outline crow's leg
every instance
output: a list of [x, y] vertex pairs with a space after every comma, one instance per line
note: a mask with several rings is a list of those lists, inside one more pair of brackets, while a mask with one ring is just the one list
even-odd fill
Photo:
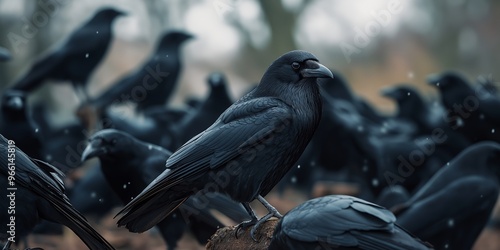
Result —
[[255, 225], [258, 221], [258, 219], [253, 210], [248, 202], [243, 202], [242, 204], [245, 209], [250, 216], [251, 218], [251, 220], [247, 221], [245, 221], [237, 225], [235, 232], [235, 236], [237, 239], [239, 231], [243, 228], [244, 229], [250, 226]]
[[273, 217], [282, 218], [283, 216], [270, 204], [260, 195], [256, 198], [266, 207], [266, 209], [270, 212], [257, 221], [251, 230], [251, 236], [254, 241], [257, 241], [255, 237], [255, 233], [257, 229], [259, 226], [270, 218]]

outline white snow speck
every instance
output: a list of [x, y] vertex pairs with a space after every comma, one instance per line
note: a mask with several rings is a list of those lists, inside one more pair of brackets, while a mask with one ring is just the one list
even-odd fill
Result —
[[414, 74], [411, 70], [409, 73], [408, 71], [408, 78], [413, 79], [414, 78]]
[[35, 130], [35, 133], [38, 133], [39, 131], [39, 129], [37, 127]]
[[291, 179], [292, 184], [293, 183], [296, 183], [297, 181], [297, 179], [294, 175]]
[[95, 198], [96, 197], [96, 193], [94, 192], [93, 192], [90, 194], [91, 198]]
[[152, 145], [148, 145], [148, 149], [151, 150], [153, 149], [153, 146]]
[[495, 133], [495, 129], [492, 129], [491, 132], [492, 134]]
[[299, 169], [302, 167], [299, 165], [296, 167]]
[[409, 92], [406, 94], [409, 96], [412, 94]]
[[98, 32], [100, 31], [96, 31], [96, 34], [100, 33]]
[[454, 225], [454, 220], [453, 219], [449, 219], [448, 221], [448, 225], [449, 227], [453, 227]]
[[126, 189], [127, 188], [127, 184], [124, 184], [123, 187], [123, 189]]
[[373, 179], [372, 181], [372, 185], [375, 187], [377, 187], [379, 184], [379, 180], [377, 179]]
[[89, 57], [89, 53], [86, 53], [85, 56], [85, 58], [88, 58]]

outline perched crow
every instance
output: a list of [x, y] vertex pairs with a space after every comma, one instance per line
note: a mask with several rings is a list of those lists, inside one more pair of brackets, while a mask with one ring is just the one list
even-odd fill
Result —
[[416, 238], [395, 223], [397, 219], [391, 212], [375, 204], [353, 197], [340, 195], [317, 198], [307, 201], [288, 212], [278, 223], [269, 247], [270, 250], [287, 249], [303, 250], [314, 249], [360, 249], [401, 250], [432, 249], [432, 247]]
[[7, 61], [11, 59], [11, 53], [5, 48], [0, 46], [0, 62]]
[[39, 159], [42, 159], [43, 146], [41, 140], [41, 132], [33, 120], [32, 120], [28, 111], [26, 96], [24, 92], [15, 90], [6, 90], [3, 94], [0, 110], [0, 134], [11, 140], [15, 141], [16, 145], [23, 149], [28, 156]]
[[101, 170], [100, 166], [97, 164], [88, 169], [82, 177], [75, 181], [74, 185], [70, 191], [69, 197], [74, 207], [80, 212], [87, 217], [92, 216], [93, 218], [100, 219], [108, 214], [114, 208], [121, 206], [121, 201], [115, 192], [111, 188], [104, 175]]
[[[193, 138], [171, 155], [166, 164], [167, 169], [119, 213], [125, 215], [118, 221], [118, 226], [126, 226], [131, 232], [142, 232], [150, 228], [167, 216], [193, 194], [200, 192], [216, 192], [225, 193], [236, 201], [241, 202], [253, 219], [240, 224], [238, 228], [243, 228], [254, 225], [251, 232], [253, 238], [256, 229], [261, 223], [273, 216], [281, 217], [280, 213], [263, 198], [287, 172], [298, 159], [310, 140], [321, 118], [321, 99], [316, 79], [323, 77], [333, 77], [332, 73], [324, 66], [319, 64], [315, 56], [305, 51], [292, 51], [285, 54], [272, 63], [264, 74], [258, 87], [228, 108], [213, 125]], [[269, 211], [267, 215], [258, 220], [249, 203], [257, 198]]]
[[383, 118], [378, 113], [375, 108], [370, 105], [367, 101], [360, 97], [355, 95], [352, 90], [351, 90], [347, 81], [339, 72], [332, 71], [336, 78], [328, 78], [319, 80], [320, 85], [323, 91], [322, 94], [326, 95], [337, 100], [344, 100], [350, 102], [356, 109], [361, 115], [373, 122], [382, 122]]
[[394, 209], [398, 218], [398, 223], [402, 226], [422, 239], [430, 242], [438, 249], [471, 249], [478, 236], [486, 224], [494, 207], [499, 194], [500, 166], [500, 145], [493, 142], [480, 142], [469, 147], [438, 172], [414, 195], [408, 201]]
[[13, 89], [27, 91], [31, 91], [41, 85], [44, 80], [49, 79], [61, 81], [70, 81], [76, 89], [86, 96], [85, 86], [87, 83], [88, 78], [107, 52], [112, 36], [112, 22], [117, 16], [124, 15], [124, 13], [110, 8], [105, 8], [98, 11], [88, 22], [72, 33], [62, 46], [53, 51], [51, 51], [38, 59], [27, 73], [14, 83]]
[[428, 137], [437, 131], [435, 129], [441, 129], [450, 137], [444, 144], [450, 154], [454, 156], [470, 145], [469, 141], [462, 135], [453, 129], [451, 129], [443, 118], [445, 114], [441, 106], [439, 105], [431, 107], [426, 103], [421, 95], [413, 87], [406, 85], [401, 85], [393, 87], [382, 89], [382, 95], [396, 101], [398, 110], [397, 113], [396, 118], [408, 121], [413, 123], [417, 126], [416, 135]]
[[176, 148], [187, 142], [191, 138], [210, 126], [233, 102], [227, 91], [227, 83], [223, 73], [212, 73], [207, 80], [210, 90], [208, 97], [196, 108], [195, 112], [192, 112], [187, 116], [178, 124], [177, 128], [179, 136], [178, 142], [180, 143]]
[[174, 127], [176, 120], [181, 119], [176, 117], [179, 115], [176, 111], [171, 111], [169, 108], [161, 106], [157, 106], [146, 109], [144, 112], [143, 120], [139, 120], [135, 117], [131, 118], [117, 112], [111, 110], [107, 110], [101, 114], [101, 127], [105, 129], [114, 129], [123, 131], [142, 141], [154, 144], [168, 149], [177, 148], [175, 144], [178, 136], [175, 134]]
[[431, 133], [434, 128], [441, 126], [440, 121], [442, 120], [442, 116], [438, 113], [431, 110], [418, 91], [411, 86], [404, 84], [396, 86], [385, 88], [380, 93], [385, 97], [392, 99], [397, 103], [397, 111], [396, 118], [404, 120], [415, 124], [417, 128], [417, 135], [426, 135]]
[[450, 124], [451, 128], [461, 133], [472, 143], [485, 140], [490, 140], [500, 142], [500, 135], [499, 131], [500, 127], [500, 100], [497, 96], [487, 95], [479, 95], [466, 81], [464, 77], [454, 72], [446, 72], [440, 75], [429, 76], [428, 83], [438, 88], [441, 96], [441, 100], [446, 110], [445, 119]]
[[106, 107], [112, 104], [131, 102], [135, 103], [138, 111], [143, 111], [147, 108], [160, 105], [165, 105], [174, 90], [182, 68], [181, 62], [180, 47], [184, 42], [194, 37], [182, 31], [172, 31], [165, 34], [160, 40], [156, 50], [148, 61], [139, 69], [121, 79], [102, 94], [95, 99], [91, 101], [92, 105], [96, 106], [98, 110], [102, 110]]
[[[44, 162], [31, 158], [25, 154], [11, 141], [0, 135], [1, 142], [0, 147], [1, 176], [0, 183], [3, 188], [17, 188], [14, 190], [8, 190], [9, 194], [13, 194], [14, 198], [10, 198], [11, 202], [2, 202], [0, 208], [4, 211], [10, 210], [9, 206], [14, 202], [15, 212], [15, 241], [17, 242], [24, 237], [27, 236], [37, 223], [42, 219], [62, 224], [68, 227], [81, 238], [84, 243], [91, 249], [114, 249], [103, 237], [88, 224], [86, 220], [79, 212], [74, 209], [65, 193], [65, 189], [62, 181], [63, 175], [59, 170]], [[10, 228], [8, 224], [13, 214], [10, 215], [6, 212], [2, 212], [0, 216], [0, 220], [2, 227], [1, 241], [6, 241], [8, 236], [6, 233]], [[5, 249], [8, 249], [13, 242], [9, 240]], [[16, 180], [8, 181], [8, 176], [12, 176]], [[16, 165], [11, 165], [12, 161]], [[15, 150], [15, 154], [11, 151]]]
[[[136, 196], [152, 181], [165, 170], [165, 163], [171, 153], [163, 148], [147, 143], [142, 142], [123, 132], [111, 129], [106, 129], [98, 132], [90, 138], [90, 142], [82, 155], [82, 161], [94, 157], [99, 157], [101, 164], [101, 169], [107, 181], [110, 185], [112, 189], [120, 198], [125, 205]], [[194, 199], [188, 199], [179, 209], [158, 223], [158, 227], [169, 249], [174, 249], [182, 235], [188, 221], [193, 232], [201, 244], [205, 244], [208, 239], [219, 227], [224, 226], [217, 219], [210, 214], [209, 208], [218, 208], [210, 206], [210, 201], [203, 210], [198, 205]], [[223, 199], [217, 198], [219, 203], [225, 200], [222, 206], [223, 210], [233, 212], [225, 215], [231, 218], [235, 218], [240, 219], [242, 214], [246, 215], [245, 211], [241, 205], [232, 201], [227, 198]], [[187, 216], [186, 210], [191, 212], [192, 216]]]

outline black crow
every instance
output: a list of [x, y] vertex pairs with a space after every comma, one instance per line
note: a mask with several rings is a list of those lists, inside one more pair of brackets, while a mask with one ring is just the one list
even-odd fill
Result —
[[71, 81], [76, 90], [80, 91], [80, 94], [88, 95], [85, 89], [88, 78], [107, 52], [112, 36], [112, 24], [116, 17], [124, 14], [123, 12], [110, 8], [105, 8], [100, 10], [88, 21], [82, 26], [71, 34], [64, 44], [56, 49], [51, 51], [37, 59], [35, 63], [27, 73], [14, 83], [13, 89], [27, 91], [31, 91], [41, 85], [44, 80], [49, 79], [61, 81]]
[[[126, 133], [112, 129], [106, 129], [98, 132], [89, 139], [89, 143], [82, 155], [82, 161], [94, 157], [99, 157], [101, 164], [101, 169], [107, 181], [110, 185], [112, 189], [120, 198], [125, 205], [136, 196], [152, 181], [165, 170], [165, 162], [172, 153], [158, 146], [140, 141]], [[205, 209], [196, 209], [198, 205], [194, 199], [188, 199], [179, 209], [158, 223], [159, 229], [168, 246], [168, 249], [174, 249], [182, 235], [187, 221], [191, 221], [190, 226], [193, 232], [201, 244], [205, 244], [208, 239], [217, 229], [223, 225], [214, 217], [209, 213], [210, 204], [206, 204]], [[233, 206], [233, 214], [225, 214], [231, 218], [241, 218], [241, 214], [246, 215], [245, 211], [240, 204], [234, 202], [227, 198], [222, 206], [224, 211], [230, 211]], [[193, 214], [188, 217], [186, 211], [188, 211]]]
[[74, 207], [85, 216], [91, 216], [98, 220], [105, 216], [114, 208], [121, 206], [121, 201], [115, 192], [111, 188], [100, 168], [99, 163], [88, 168], [83, 176], [76, 181], [70, 191], [69, 197]]
[[382, 89], [381, 94], [385, 97], [392, 99], [397, 103], [397, 109], [396, 118], [404, 120], [413, 123], [417, 126], [417, 135], [430, 134], [434, 128], [441, 126], [442, 117], [440, 113], [435, 112], [429, 107], [420, 94], [415, 88], [406, 84], [399, 85]]
[[32, 120], [29, 112], [25, 93], [21, 91], [8, 89], [3, 93], [0, 110], [0, 134], [4, 135], [7, 138], [16, 142], [16, 145], [23, 149], [28, 156], [39, 159], [42, 159], [43, 145], [42, 143], [41, 132], [36, 123]]
[[421, 241], [413, 236], [395, 223], [397, 218], [388, 210], [375, 204], [354, 197], [341, 195], [335, 195], [318, 198], [307, 201], [288, 212], [280, 221], [276, 227], [268, 249], [272, 250], [285, 249], [305, 250], [312, 249], [343, 249], [402, 250], [433, 249], [430, 245]]
[[397, 101], [397, 112], [396, 119], [400, 119], [414, 123], [416, 126], [415, 136], [428, 137], [437, 131], [437, 129], [443, 130], [447, 134], [449, 139], [443, 144], [452, 157], [454, 156], [471, 144], [464, 136], [448, 126], [446, 119], [443, 119], [445, 114], [443, 108], [439, 105], [433, 105], [431, 108], [416, 89], [408, 85], [400, 85], [397, 86], [386, 88], [382, 90], [382, 95]]
[[233, 103], [227, 89], [227, 82], [224, 75], [221, 73], [212, 73], [207, 80], [209, 86], [210, 92], [206, 99], [196, 108], [195, 112], [192, 112], [187, 116], [178, 124], [177, 128], [179, 136], [178, 142], [180, 143], [176, 148], [180, 146], [199, 133], [211, 125], [220, 115], [223, 112]]
[[123, 131], [142, 141], [154, 144], [168, 149], [177, 148], [176, 143], [178, 136], [174, 130], [174, 126], [178, 115], [177, 111], [171, 111], [169, 108], [161, 106], [154, 107], [151, 107], [144, 111], [142, 120], [139, 120], [138, 117], [127, 117], [122, 113], [116, 112], [109, 110], [104, 111], [101, 115], [101, 122], [100, 126], [104, 129], [114, 129]]
[[375, 203], [379, 205], [387, 208], [391, 208], [404, 203], [409, 200], [411, 196], [410, 195], [408, 191], [403, 187], [399, 185], [392, 185], [386, 187], [382, 190], [380, 194], [377, 198]]
[[[192, 195], [200, 191], [225, 193], [236, 201], [241, 202], [253, 219], [240, 224], [238, 228], [245, 228], [254, 225], [251, 231], [252, 238], [259, 224], [273, 216], [281, 217], [280, 213], [263, 198], [287, 172], [299, 158], [312, 136], [321, 118], [321, 99], [316, 79], [323, 77], [333, 77], [332, 73], [324, 66], [319, 63], [314, 55], [304, 51], [292, 51], [285, 54], [272, 63], [264, 74], [259, 85], [254, 90], [237, 101], [222, 114], [213, 125], [193, 138], [176, 151], [166, 162], [167, 169], [120, 212], [124, 216], [118, 221], [118, 226], [126, 226], [131, 232], [142, 232], [150, 228], [167, 216]], [[259, 220], [248, 203], [257, 198], [270, 212]]]
[[490, 140], [500, 142], [500, 134], [498, 131], [500, 128], [500, 117], [499, 113], [500, 107], [500, 100], [497, 96], [487, 95], [479, 95], [472, 86], [470, 86], [463, 76], [454, 72], [446, 72], [440, 75], [434, 75], [429, 77], [428, 82], [433, 86], [438, 88], [441, 97], [441, 101], [446, 109], [444, 117], [451, 127], [453, 129], [461, 133], [472, 143], [485, 140]]
[[500, 145], [493, 142], [480, 142], [467, 148], [439, 171], [414, 195], [408, 201], [393, 209], [396, 213], [399, 224], [422, 239], [430, 242], [438, 249], [471, 249], [478, 236], [487, 222], [494, 207], [499, 194], [500, 166]]
[[[15, 242], [28, 235], [37, 223], [42, 219], [62, 224], [70, 228], [91, 249], [114, 249], [101, 235], [90, 226], [86, 220], [79, 212], [74, 209], [65, 193], [65, 188], [62, 181], [63, 175], [58, 169], [44, 162], [31, 158], [25, 154], [16, 146], [14, 142], [0, 135], [1, 142], [0, 147], [1, 176], [0, 183], [3, 188], [12, 188], [7, 190], [10, 202], [1, 202], [0, 208], [4, 211], [0, 216], [3, 230], [1, 236], [1, 241], [6, 241], [10, 235], [14, 237]], [[13, 241], [9, 240], [5, 249], [9, 248]], [[13, 221], [13, 230], [8, 224]], [[13, 231], [13, 234], [7, 234], [8, 231]], [[8, 213], [9, 209], [14, 212]]]
[[0, 62], [7, 61], [11, 59], [11, 55], [10, 51], [5, 48], [0, 46]]
[[165, 105], [174, 90], [182, 68], [180, 50], [180, 46], [186, 41], [194, 37], [184, 31], [170, 31], [164, 35], [159, 42], [156, 51], [152, 54], [150, 59], [139, 69], [121, 79], [98, 97], [91, 101], [92, 105], [96, 106], [98, 110], [102, 110], [106, 107], [112, 104], [132, 102], [136, 104], [137, 111], [143, 111], [147, 108], [160, 105]]
[[352, 90], [351, 90], [347, 81], [339, 72], [332, 71], [336, 78], [324, 79], [318, 80], [323, 90], [322, 94], [327, 95], [337, 100], [344, 100], [350, 102], [362, 116], [368, 119], [373, 122], [382, 122], [384, 117], [381, 117], [372, 105], [362, 98], [354, 94]]

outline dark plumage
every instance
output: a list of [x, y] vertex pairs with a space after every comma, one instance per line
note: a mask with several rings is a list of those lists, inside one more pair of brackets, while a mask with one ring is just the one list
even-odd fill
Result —
[[383, 96], [394, 100], [397, 104], [397, 109], [396, 118], [404, 120], [415, 124], [418, 130], [416, 135], [430, 134], [435, 127], [442, 125], [438, 123], [442, 120], [442, 115], [430, 109], [418, 91], [414, 88], [408, 85], [403, 84], [397, 86], [385, 88], [381, 91]]
[[[240, 225], [242, 227], [254, 226], [251, 232], [252, 237], [256, 228], [264, 221], [273, 216], [281, 217], [278, 211], [263, 198], [285, 174], [298, 159], [310, 140], [319, 122], [321, 115], [321, 100], [316, 79], [322, 77], [332, 77], [331, 72], [317, 61], [316, 56], [304, 51], [291, 51], [280, 57], [269, 66], [257, 88], [236, 102], [223, 113], [211, 127], [194, 137], [175, 152], [166, 162], [167, 169], [119, 213], [125, 215], [119, 220], [118, 225], [125, 226], [132, 232], [141, 232], [150, 228], [167, 216], [190, 196], [200, 191], [225, 193], [235, 200], [242, 203], [253, 219]], [[269, 214], [258, 220], [248, 203], [257, 199], [268, 208]]]
[[7, 138], [16, 142], [16, 145], [23, 149], [24, 152], [31, 157], [39, 159], [43, 159], [42, 157], [43, 147], [42, 143], [41, 132], [35, 122], [31, 118], [27, 105], [27, 100], [24, 92], [15, 90], [7, 90], [3, 93], [0, 110], [0, 134], [4, 135]]
[[395, 249], [402, 250], [431, 249], [431, 246], [416, 238], [397, 225], [395, 216], [388, 210], [375, 204], [354, 197], [339, 195], [334, 196], [327, 196], [310, 200], [298, 206], [287, 213], [277, 225], [269, 247], [270, 250], [287, 249], [303, 250], [310, 249], [357, 249], [386, 250]]
[[87, 83], [88, 78], [107, 52], [112, 36], [112, 23], [114, 19], [125, 13], [110, 8], [106, 8], [100, 10], [88, 21], [78, 29], [72, 33], [62, 46], [38, 58], [31, 68], [27, 73], [14, 83], [13, 88], [29, 92], [38, 87], [47, 79], [62, 81], [71, 81], [74, 87], [86, 94], [84, 87]]
[[429, 137], [431, 135], [438, 129], [445, 131], [449, 139], [443, 143], [443, 146], [449, 154], [453, 157], [468, 146], [470, 143], [465, 137], [453, 129], [451, 129], [443, 118], [445, 115], [443, 108], [439, 105], [435, 105], [431, 107], [426, 103], [424, 99], [416, 89], [408, 85], [393, 86], [395, 87], [386, 88], [382, 90], [382, 95], [397, 102], [397, 110], [396, 119], [400, 119], [415, 124], [416, 129], [415, 136]]
[[123, 131], [142, 141], [148, 142], [168, 149], [177, 148], [175, 147], [177, 136], [173, 130], [173, 126], [177, 117], [176, 111], [171, 112], [168, 108], [161, 106], [155, 106], [144, 111], [143, 120], [138, 120], [137, 117], [131, 118], [117, 112], [110, 110], [105, 111], [101, 116], [102, 129], [114, 129]]
[[[136, 196], [152, 181], [165, 170], [165, 162], [172, 153], [160, 147], [140, 141], [125, 133], [112, 129], [108, 129], [97, 132], [90, 138], [90, 142], [82, 155], [82, 161], [94, 157], [99, 157], [101, 164], [101, 169], [107, 181], [113, 190], [120, 198], [123, 204], [127, 204], [132, 198]], [[210, 214], [209, 208], [214, 208], [207, 204], [203, 206], [198, 206], [197, 202], [193, 199], [188, 199], [179, 209], [158, 223], [158, 227], [170, 250], [175, 248], [184, 231], [188, 220], [192, 231], [199, 240], [201, 244], [205, 244], [208, 239], [219, 227], [223, 226], [217, 219]], [[238, 216], [246, 213], [240, 205], [229, 200], [218, 197], [217, 199], [226, 201], [223, 205], [225, 210], [229, 212], [232, 207], [236, 212], [236, 218], [242, 218]], [[226, 214], [230, 217], [234, 217], [230, 214]]]
[[207, 80], [210, 90], [209, 94], [203, 102], [197, 107], [195, 111], [190, 113], [178, 124], [177, 129], [179, 135], [177, 148], [199, 133], [210, 126], [220, 115], [223, 112], [233, 103], [227, 89], [227, 82], [224, 75], [221, 73], [214, 73], [209, 76]]
[[88, 168], [82, 177], [75, 181], [74, 185], [70, 191], [69, 197], [74, 207], [85, 216], [92, 216], [93, 218], [100, 219], [108, 214], [114, 208], [121, 206], [121, 201], [115, 192], [111, 188], [98, 164], [97, 164]]
[[324, 92], [321, 93], [337, 100], [344, 100], [350, 102], [356, 109], [361, 115], [373, 122], [382, 122], [383, 118], [378, 113], [375, 108], [362, 98], [354, 94], [352, 90], [351, 90], [347, 81], [340, 73], [333, 71], [335, 78], [329, 78], [318, 80]]
[[102, 94], [93, 100], [92, 104], [96, 106], [98, 110], [102, 110], [106, 107], [112, 104], [131, 102], [135, 103], [137, 111], [143, 111], [148, 108], [155, 106], [166, 104], [175, 87], [182, 68], [180, 50], [180, 46], [186, 41], [194, 36], [181, 31], [172, 31], [165, 34], [160, 40], [156, 50], [145, 64], [137, 70], [121, 79]]
[[500, 145], [492, 142], [482, 142], [471, 146], [465, 150], [433, 176], [411, 199], [396, 209], [399, 224], [419, 237], [431, 243], [438, 249], [471, 249], [475, 241], [490, 217], [491, 212], [496, 202], [499, 193], [500, 167]]
[[[102, 236], [89, 225], [84, 217], [77, 211], [73, 208], [65, 194], [65, 189], [62, 181], [63, 175], [59, 170], [44, 162], [30, 158], [15, 146], [15, 186], [10, 185], [7, 178], [12, 168], [7, 167], [11, 158], [7, 153], [13, 148], [8, 146], [13, 144], [4, 137], [0, 135], [0, 147], [1, 177], [0, 182], [2, 187], [14, 187], [18, 190], [7, 192], [15, 192], [15, 209], [16, 221], [15, 219], [16, 243], [28, 234], [41, 219], [59, 223], [65, 225], [81, 238], [84, 243], [91, 249], [114, 249]], [[2, 225], [1, 241], [6, 241], [8, 236], [4, 233], [8, 231], [7, 226], [9, 222], [9, 214], [5, 212], [0, 214], [0, 221]], [[1, 211], [8, 211], [9, 203], [3, 201], [0, 205]], [[8, 244], [13, 243], [9, 240]]]
[[437, 87], [441, 96], [441, 101], [446, 109], [445, 119], [449, 124], [451, 128], [461, 133], [472, 143], [485, 140], [490, 140], [500, 142], [500, 135], [499, 131], [500, 127], [500, 100], [497, 96], [489, 95], [479, 95], [467, 82], [463, 76], [453, 72], [446, 72], [440, 75], [430, 76], [428, 80], [431, 85]]

